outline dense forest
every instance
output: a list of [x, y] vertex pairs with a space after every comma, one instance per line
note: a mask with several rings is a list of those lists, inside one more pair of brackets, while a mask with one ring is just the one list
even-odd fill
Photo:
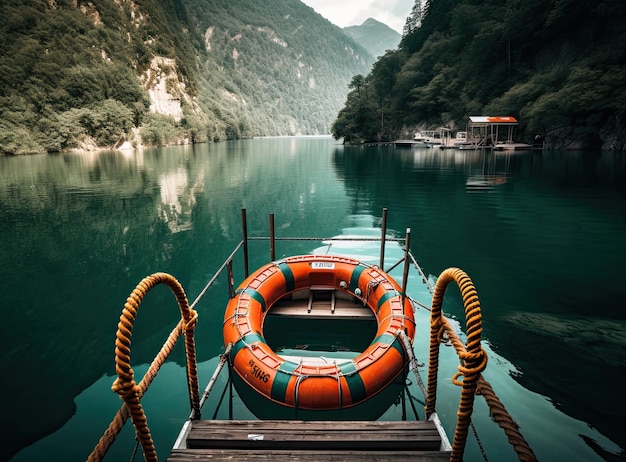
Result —
[[217, 0], [8, 0], [0, 3], [0, 155], [52, 152], [76, 148], [116, 147], [126, 140], [136, 146], [201, 142], [269, 135], [331, 134], [349, 143], [383, 141], [410, 136], [415, 129], [445, 126], [453, 130], [464, 130], [468, 115], [513, 115], [519, 119], [518, 141], [528, 141], [540, 133], [553, 148], [626, 149], [625, 113], [626, 103], [626, 13], [621, 0], [600, 0], [589, 5], [575, 0], [416, 0], [398, 47], [391, 47], [374, 63], [386, 26], [372, 22], [362, 25], [376, 30], [340, 30], [298, 0], [239, 1]]
[[0, 154], [42, 153], [78, 148], [114, 147], [124, 141], [146, 145], [161, 145], [185, 142], [200, 142], [268, 135], [327, 134], [346, 96], [351, 76], [370, 71], [374, 57], [335, 26], [298, 0], [237, 1], [221, 0], [3, 0], [0, 7]]
[[369, 75], [355, 75], [349, 86], [351, 91], [332, 128], [333, 135], [349, 143], [389, 140], [410, 135], [415, 127], [432, 128], [442, 126], [463, 131], [469, 115], [513, 115], [521, 122], [517, 135], [528, 142], [536, 134], [541, 134], [549, 145], [560, 148], [625, 150], [626, 146], [626, 9], [622, 0], [600, 0], [590, 3], [577, 0], [417, 0], [406, 25], [399, 49], [388, 52], [377, 61]]

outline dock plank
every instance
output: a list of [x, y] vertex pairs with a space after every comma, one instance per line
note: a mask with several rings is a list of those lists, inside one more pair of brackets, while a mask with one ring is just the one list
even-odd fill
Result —
[[195, 421], [187, 438], [187, 447], [191, 449], [315, 450], [321, 448], [328, 450], [410, 450], [417, 451], [436, 450], [440, 448], [441, 440], [434, 423], [421, 421], [385, 422], [352, 421]]
[[335, 462], [339, 461], [350, 462], [403, 462], [407, 461], [418, 462], [440, 462], [449, 461], [450, 452], [429, 451], [417, 453], [413, 451], [396, 451], [382, 452], [360, 451], [330, 451], [326, 450], [306, 451], [300, 451], [279, 450], [258, 452], [258, 451], [206, 449], [200, 450], [180, 449], [182, 450], [174, 450], [167, 460], [171, 462], [194, 462], [208, 460], [218, 462], [232, 461], [243, 462], [261, 461], [284, 462], [292, 461], [321, 462]]

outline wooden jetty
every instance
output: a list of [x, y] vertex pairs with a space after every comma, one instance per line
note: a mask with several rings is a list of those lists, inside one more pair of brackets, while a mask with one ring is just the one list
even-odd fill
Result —
[[[449, 461], [451, 446], [437, 420], [386, 421], [258, 420], [190, 420], [182, 430], [167, 460], [173, 462], [191, 462], [200, 460], [225, 461], [320, 461], [405, 461]], [[354, 298], [322, 286], [294, 293], [290, 299], [277, 302], [268, 312], [268, 316], [284, 316], [294, 319], [333, 319], [375, 321], [375, 317], [371, 310]], [[315, 363], [316, 358], [308, 356], [307, 361], [311, 364]], [[296, 363], [302, 358], [288, 358]]]
[[199, 420], [192, 422], [176, 443], [167, 460], [173, 462], [189, 462], [201, 460], [224, 461], [294, 461], [302, 460], [322, 462], [329, 461], [431, 461], [446, 461], [450, 459], [450, 451], [442, 449], [442, 440], [434, 422], [430, 421], [310, 421], [277, 420], [250, 421], [232, 420], [225, 421]]
[[[305, 239], [331, 243], [367, 241], [380, 241], [380, 265], [371, 265], [340, 255], [299, 255], [276, 260], [273, 215], [270, 215], [270, 237], [270, 244], [270, 262], [249, 275], [248, 240], [246, 212], [242, 209], [242, 240], [190, 306], [182, 285], [168, 273], [155, 273], [142, 279], [127, 299], [117, 328], [115, 355], [117, 378], [111, 387], [124, 401], [87, 460], [101, 462], [129, 418], [135, 427], [137, 451], [139, 444], [146, 462], [159, 461], [141, 399], [179, 338], [184, 338], [190, 414], [181, 429], [167, 460], [172, 462], [217, 461], [382, 461], [461, 462], [469, 432], [474, 398], [478, 391], [486, 400], [494, 419], [504, 430], [521, 460], [531, 462], [537, 460], [512, 420], [481, 373], [488, 361], [481, 345], [481, 315], [477, 294], [469, 277], [460, 268], [448, 268], [439, 276], [432, 292], [430, 339], [427, 384], [423, 384], [414, 350], [414, 302], [406, 292], [410, 264], [414, 263], [425, 282], [426, 277], [409, 250], [410, 228], [404, 238], [386, 237], [386, 212], [383, 208], [381, 237], [361, 236]], [[268, 346], [262, 335], [262, 321], [268, 316], [291, 318], [300, 323], [305, 319], [348, 320], [350, 330], [361, 331], [364, 323], [377, 322], [376, 336], [362, 352], [348, 351], [359, 356], [347, 357], [338, 351], [321, 349], [325, 356], [307, 356], [297, 348], [285, 348], [288, 355], [282, 358]], [[175, 294], [181, 317], [141, 380], [137, 382], [131, 364], [131, 331], [141, 302], [148, 291], [163, 283]], [[194, 308], [222, 273], [226, 273], [230, 298], [224, 314], [225, 350], [202, 394], [199, 388], [194, 332], [199, 316]], [[456, 383], [462, 388], [452, 446], [436, 412], [439, 352], [444, 337], [449, 340], [463, 364], [463, 381]], [[445, 289], [451, 281], [460, 288], [466, 315], [466, 326], [472, 326], [465, 345], [443, 315], [442, 305]], [[258, 419], [236, 420], [232, 403], [238, 382], [262, 402], [268, 418], [251, 411]], [[386, 396], [387, 391], [402, 403], [401, 415], [359, 418], [363, 415], [347, 412]], [[404, 262], [401, 286], [383, 271], [386, 243], [390, 241], [404, 244], [401, 258], [391, 269]], [[224, 369], [229, 375], [211, 421], [203, 419], [201, 411]], [[242, 248], [245, 280], [235, 291], [232, 263]], [[423, 420], [419, 417], [407, 379], [412, 372], [423, 399]], [[224, 397], [228, 395], [228, 419], [215, 420]], [[284, 406], [294, 418], [279, 418]], [[387, 374], [397, 363], [401, 366], [395, 376]], [[414, 411], [414, 420], [407, 415], [407, 403]], [[236, 327], [238, 338], [226, 341]], [[395, 395], [398, 376], [403, 390]], [[264, 373], [265, 361], [275, 368]], [[380, 366], [365, 374], [370, 365]], [[244, 382], [253, 376], [255, 383]], [[386, 388], [375, 388], [384, 382]]]

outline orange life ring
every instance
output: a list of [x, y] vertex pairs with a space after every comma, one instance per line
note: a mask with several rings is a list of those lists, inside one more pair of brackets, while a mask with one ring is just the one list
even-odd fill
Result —
[[[244, 280], [227, 306], [223, 329], [225, 345], [232, 344], [230, 358], [233, 369], [238, 376], [257, 392], [274, 402], [290, 407], [314, 410], [334, 410], [350, 407], [363, 402], [381, 391], [402, 373], [408, 359], [397, 333], [401, 329], [413, 340], [415, 332], [415, 323], [412, 305], [408, 297], [403, 298], [400, 286], [386, 273], [377, 267], [344, 257], [328, 255], [303, 255], [283, 259], [263, 266]], [[265, 341], [263, 327], [265, 316], [274, 303], [289, 293], [316, 286], [323, 286], [350, 293], [363, 301], [375, 314], [378, 326], [376, 334], [370, 345], [359, 355], [350, 361], [342, 364], [317, 365], [287, 361], [274, 352]]]

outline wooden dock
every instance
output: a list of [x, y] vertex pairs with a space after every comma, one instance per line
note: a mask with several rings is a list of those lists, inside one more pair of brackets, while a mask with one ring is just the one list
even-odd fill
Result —
[[417, 144], [416, 141], [412, 140], [404, 139], [400, 139], [395, 141], [394, 142], [395, 147], [398, 147], [409, 148]]
[[450, 452], [441, 450], [442, 441], [435, 424], [429, 421], [300, 421], [278, 420], [251, 421], [233, 420], [219, 421], [211, 420], [189, 421], [186, 430], [179, 438], [167, 460], [173, 462], [189, 462], [202, 460], [221, 461], [294, 461], [305, 460], [309, 462], [342, 461], [406, 461], [439, 462], [449, 460]]
[[[222, 461], [274, 461], [278, 462], [295, 461], [319, 462], [338, 461], [411, 461], [434, 462], [448, 461], [450, 456], [449, 443], [446, 436], [444, 443], [436, 423], [429, 421], [336, 421], [268, 420], [195, 420], [186, 423], [167, 460], [171, 462], [196, 462], [201, 460]], [[325, 286], [314, 286], [308, 289], [295, 292], [288, 297], [275, 303], [268, 311], [267, 316], [287, 317], [297, 319], [331, 319], [376, 321], [371, 309], [354, 296]], [[328, 364], [325, 358], [306, 357], [306, 362], [314, 364]], [[303, 358], [289, 358], [293, 362], [299, 363]]]

